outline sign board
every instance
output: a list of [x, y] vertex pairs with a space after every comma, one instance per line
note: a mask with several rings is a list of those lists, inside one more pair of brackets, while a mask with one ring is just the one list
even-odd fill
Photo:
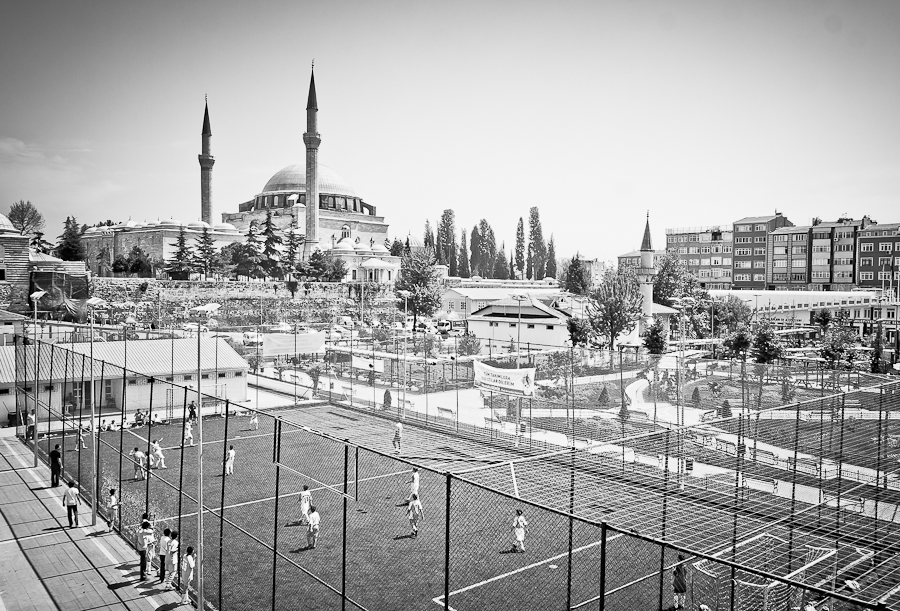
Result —
[[535, 368], [504, 369], [488, 366], [479, 361], [474, 361], [475, 386], [482, 389], [518, 397], [533, 397]]
[[263, 334], [262, 352], [264, 356], [287, 355], [314, 353], [323, 353], [325, 344], [325, 334], [321, 332], [312, 332], [308, 333], [288, 334], [271, 333]]
[[365, 370], [367, 371], [371, 369], [379, 373], [384, 373], [384, 359], [374, 359], [356, 356], [357, 355], [352, 355], [351, 363], [352, 367], [361, 370]]

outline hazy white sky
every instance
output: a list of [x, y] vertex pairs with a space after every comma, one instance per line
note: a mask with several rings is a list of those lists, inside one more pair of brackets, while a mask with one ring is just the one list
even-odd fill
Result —
[[446, 207], [469, 229], [484, 216], [510, 248], [518, 216], [539, 205], [546, 235], [555, 234], [559, 253], [610, 259], [639, 245], [645, 212], [649, 208], [656, 244], [661, 247], [664, 228], [730, 223], [742, 216], [783, 211], [798, 225], [814, 216], [869, 215], [882, 222], [900, 221], [900, 3], [895, 0], [694, 0], [492, 1], [172, 2], [44, 0], [5, 4], [0, 31], [0, 210], [19, 199], [30, 199], [46, 214], [48, 236], [57, 236], [68, 213], [87, 223], [105, 220], [195, 219], [200, 215], [198, 161], [204, 94], [208, 92], [213, 133], [215, 219], [258, 193], [274, 171], [304, 159], [303, 135], [310, 60], [315, 57], [322, 161], [342, 174], [390, 222], [392, 235], [421, 234], [426, 218], [434, 223]]

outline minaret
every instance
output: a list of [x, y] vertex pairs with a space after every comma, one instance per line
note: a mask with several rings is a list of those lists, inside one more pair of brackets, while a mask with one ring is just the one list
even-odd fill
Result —
[[653, 299], [653, 284], [656, 273], [654, 261], [654, 255], [649, 224], [649, 213], [648, 211], [645, 228], [640, 250], [641, 265], [637, 272], [641, 293], [643, 298], [642, 309], [642, 316], [638, 331], [642, 335], [653, 322], [653, 315], [652, 311]]
[[202, 132], [202, 152], [198, 157], [201, 168], [201, 220], [212, 225], [212, 170], [215, 160], [211, 153], [211, 131], [207, 101], [205, 108]]
[[320, 135], [317, 130], [317, 102], [313, 66], [310, 83], [307, 107], [307, 130], [302, 137], [306, 147], [306, 216], [305, 239], [303, 253], [303, 258], [307, 260], [318, 246], [319, 238], [318, 234], [319, 200], [319, 193], [317, 181], [318, 157], [318, 150], [321, 140]]

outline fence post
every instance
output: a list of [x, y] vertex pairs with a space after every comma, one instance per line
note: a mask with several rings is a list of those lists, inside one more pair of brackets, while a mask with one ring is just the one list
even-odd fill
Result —
[[665, 554], [666, 546], [664, 542], [661, 547], [660, 554], [659, 577], [659, 588], [658, 597], [660, 610], [664, 610], [664, 590], [665, 568]]
[[343, 512], [342, 539], [342, 554], [341, 577], [341, 607], [342, 611], [346, 608], [346, 580], [347, 558], [347, 538], [348, 516], [348, 496], [349, 475], [348, 471], [349, 463], [349, 439], [344, 439], [344, 459]]
[[[278, 536], [279, 512], [280, 482], [280, 455], [281, 421], [276, 419], [274, 423], [273, 440], [273, 461], [275, 464], [276, 477], [275, 482], [275, 501], [273, 531], [273, 556], [272, 579], [272, 607], [273, 611], [276, 609], [276, 592], [278, 552], [277, 554]], [[222, 546], [220, 537], [220, 560], [219, 564], [220, 568], [220, 589], [221, 587], [221, 560]], [[220, 515], [224, 516], [224, 497]], [[222, 607], [221, 595], [218, 606]]]
[[[219, 550], [218, 573], [218, 608], [223, 610], [222, 595], [223, 552], [224, 547], [223, 543], [224, 517], [225, 501], [224, 503], [225, 489], [225, 478], [223, 474], [222, 480], [221, 495], [221, 499], [219, 507], [220, 519]], [[228, 444], [228, 435], [230, 419], [230, 407], [229, 402], [226, 398], [225, 407], [225, 423], [223, 441], [223, 450]], [[277, 472], [276, 474], [275, 525], [275, 540], [277, 543], [278, 505], [278, 492], [279, 478]], [[274, 562], [273, 563], [273, 576], [276, 574]], [[274, 581], [273, 583], [273, 601], [275, 594]], [[227, 450], [225, 456], [227, 460]]]
[[[126, 416], [124, 398], [123, 396], [121, 408], [121, 419], [119, 429], [119, 454], [118, 477], [118, 487], [117, 489], [119, 501], [117, 504], [117, 515], [119, 522], [119, 533], [123, 534], [122, 511], [122, 476], [124, 451], [124, 436], [126, 424]], [[181, 487], [179, 484], [179, 500], [181, 493]], [[179, 501], [179, 516], [181, 507]], [[180, 522], [179, 529], [180, 531]]]
[[599, 611], [605, 611], [605, 590], [607, 554], [607, 535], [608, 529], [607, 524], [604, 520], [601, 524], [600, 561], [599, 590], [600, 590], [599, 607]]
[[445, 539], [444, 562], [444, 607], [445, 611], [450, 611], [449, 599], [450, 593], [450, 524], [451, 496], [451, 486], [452, 476], [450, 472], [445, 473], [446, 484], [445, 491]]

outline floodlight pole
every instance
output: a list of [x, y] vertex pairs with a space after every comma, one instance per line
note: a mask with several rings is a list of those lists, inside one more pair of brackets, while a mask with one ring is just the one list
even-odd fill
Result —
[[407, 398], [406, 391], [407, 383], [406, 385], [407, 363], [406, 357], [407, 349], [407, 338], [405, 333], [408, 315], [408, 299], [410, 295], [409, 291], [401, 290], [396, 293], [404, 298], [404, 318], [402, 326], [402, 330], [404, 331], [403, 340], [403, 365], [401, 375], [401, 382], [403, 394], [403, 405], [399, 411], [401, 418], [405, 417], [405, 411]]
[[[525, 295], [519, 295], [510, 295], [513, 300], [517, 301], [518, 307], [517, 338], [516, 357], [517, 369], [520, 364], [519, 356], [521, 351], [520, 347], [521, 341], [521, 302], [529, 298]], [[517, 408], [515, 442], [515, 447], [519, 447], [519, 439], [521, 427], [521, 420], [522, 398], [520, 395], [517, 399]]]
[[204, 610], [203, 576], [203, 505], [203, 431], [201, 382], [202, 378], [201, 359], [201, 328], [198, 322], [197, 329], [197, 400], [198, 464], [198, 488], [197, 497], [198, 501], [197, 526], [197, 608], [202, 611]]
[[[94, 332], [93, 307], [89, 306], [90, 326], [89, 324], [90, 334], [90, 423], [94, 445], [92, 459], [92, 486], [91, 488], [93, 496], [97, 497], [98, 485], [98, 468], [99, 462], [98, 458], [99, 440], [99, 426], [96, 425], [95, 402], [94, 356], [93, 354]], [[91, 505], [92, 509], [91, 514], [91, 525], [96, 527], [97, 515], [97, 507], [99, 502], [99, 498], [94, 498], [94, 502]], [[79, 422], [79, 435], [81, 430], [81, 422]], [[126, 339], [127, 337], [127, 326], [126, 328]]]
[[33, 324], [34, 330], [34, 384], [33, 388], [34, 392], [34, 404], [35, 408], [33, 436], [33, 465], [36, 469], [38, 465], [38, 426], [39, 422], [38, 395], [38, 359], [39, 355], [38, 348], [37, 317], [37, 301], [42, 295], [35, 298], [36, 292], [32, 297], [34, 312]]

